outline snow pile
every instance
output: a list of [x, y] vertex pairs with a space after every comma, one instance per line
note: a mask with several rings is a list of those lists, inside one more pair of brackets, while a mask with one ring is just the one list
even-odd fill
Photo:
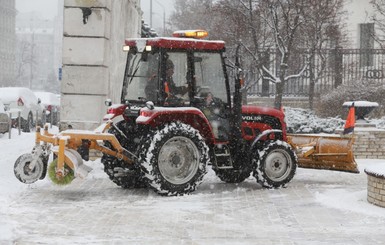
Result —
[[385, 129], [385, 117], [383, 117], [379, 119], [371, 119], [370, 122], [371, 123], [375, 124], [377, 128]]
[[49, 92], [45, 92], [35, 91], [34, 93], [38, 99], [39, 98], [41, 100], [41, 104], [45, 106], [51, 105], [54, 106], [60, 106], [60, 100], [57, 94], [56, 94]]
[[[285, 112], [287, 127], [287, 131], [290, 133], [335, 133], [335, 129], [341, 129], [344, 127], [345, 121], [339, 117], [335, 117], [321, 118], [315, 115], [314, 111], [307, 109], [295, 108], [285, 107]], [[385, 117], [378, 119], [368, 119], [369, 123], [375, 124], [378, 129], [385, 129]]]

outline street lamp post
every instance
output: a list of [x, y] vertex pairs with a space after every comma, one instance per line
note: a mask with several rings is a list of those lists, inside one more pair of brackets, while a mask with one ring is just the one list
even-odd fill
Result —
[[[163, 35], [165, 35], [165, 18], [166, 20], [165, 8], [161, 3], [156, 0], [155, 1], [163, 10]], [[150, 26], [153, 27], [152, 24], [152, 17], [153, 13], [152, 8], [152, 0], [150, 2]]]
[[154, 1], [150, 0], [150, 26], [152, 29], [152, 12], [153, 14], [152, 7], [152, 2]]
[[31, 28], [32, 33], [31, 34], [31, 48], [30, 53], [31, 51], [30, 56], [31, 56], [30, 61], [30, 73], [29, 88], [32, 89], [33, 79], [33, 69], [34, 53], [34, 49], [35, 43], [34, 45], [35, 37], [35, 30], [32, 30]]

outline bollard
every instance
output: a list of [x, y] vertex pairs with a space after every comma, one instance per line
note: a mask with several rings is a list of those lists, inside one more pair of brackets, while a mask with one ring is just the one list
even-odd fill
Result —
[[12, 113], [10, 113], [9, 116], [9, 123], [8, 127], [9, 131], [8, 130], [9, 134], [9, 139], [11, 139], [12, 124]]
[[21, 135], [21, 111], [18, 111], [18, 135]]
[[52, 128], [53, 120], [53, 111], [51, 108], [50, 117], [50, 128]]
[[36, 115], [35, 128], [37, 128], [38, 124], [38, 110], [36, 110]]

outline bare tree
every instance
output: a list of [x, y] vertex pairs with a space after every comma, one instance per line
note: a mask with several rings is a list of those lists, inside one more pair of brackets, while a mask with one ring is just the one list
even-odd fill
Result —
[[18, 44], [18, 51], [19, 49], [18, 57], [19, 55], [16, 70], [16, 82], [23, 86], [28, 86], [27, 78], [28, 80], [29, 78], [31, 69], [36, 66], [36, 57], [32, 54], [31, 49], [31, 43], [27, 41], [20, 41]]
[[297, 42], [295, 42], [298, 38], [298, 31], [304, 20], [303, 16], [304, 12], [304, 0], [270, 0], [265, 2], [266, 6], [262, 16], [271, 32], [274, 37], [275, 46], [279, 54], [280, 59], [277, 65], [277, 72], [274, 74], [263, 66], [262, 67], [263, 71], [267, 74], [269, 79], [276, 84], [276, 89], [274, 107], [278, 109], [282, 107], [282, 99], [285, 85], [289, 80], [300, 76], [308, 64], [305, 64], [299, 73], [287, 75], [291, 64], [290, 61], [291, 56], [296, 48]]
[[[315, 85], [322, 77], [325, 71], [328, 59], [327, 54], [325, 51], [326, 48], [335, 48], [342, 44], [343, 40], [343, 33], [342, 18], [344, 14], [343, 8], [344, 0], [335, 0], [325, 1], [311, 0], [306, 3], [306, 10], [304, 13], [304, 23], [301, 27], [301, 32], [305, 37], [303, 40], [304, 46], [307, 50], [309, 62], [308, 73], [310, 79], [309, 94], [309, 105], [310, 109], [313, 109], [315, 90]], [[317, 59], [317, 66], [314, 64]]]
[[[310, 99], [312, 108], [314, 92], [314, 85], [320, 77], [326, 65], [326, 57], [322, 56], [321, 49], [330, 45], [331, 38], [338, 44], [340, 29], [339, 19], [343, 0], [318, 1], [314, 0], [223, 0], [212, 1], [208, 0], [201, 1], [190, 0], [188, 1], [176, 1], [176, 14], [173, 19], [175, 22], [174, 26], [181, 28], [203, 28], [209, 30], [211, 39], [220, 39], [226, 42], [228, 57], [233, 57], [236, 46], [240, 43], [243, 47], [241, 54], [245, 74], [250, 76], [249, 83], [245, 85], [247, 90], [262, 78], [264, 84], [274, 83], [276, 88], [274, 106], [280, 109], [282, 105], [282, 99], [285, 86], [300, 78], [305, 71], [311, 71]], [[311, 61], [315, 56], [319, 56], [322, 61], [323, 66], [316, 71]], [[301, 58], [305, 49], [307, 52], [306, 59]], [[258, 80], [252, 76], [257, 71]], [[277, 54], [270, 56], [270, 52]]]
[[375, 12], [374, 16], [372, 18], [376, 26], [377, 32], [375, 37], [374, 38], [379, 45], [383, 48], [384, 48], [385, 42], [385, 0], [372, 0], [371, 3], [373, 5]]

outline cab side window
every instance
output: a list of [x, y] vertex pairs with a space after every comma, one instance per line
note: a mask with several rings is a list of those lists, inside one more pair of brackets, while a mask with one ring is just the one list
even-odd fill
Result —
[[188, 66], [187, 63], [187, 54], [183, 52], [168, 52], [165, 56], [164, 62], [165, 66], [164, 79], [164, 91], [166, 95], [166, 101], [170, 105], [174, 104], [177, 105], [185, 105], [189, 104], [189, 95], [188, 93], [189, 89], [187, 77]]
[[225, 77], [223, 72], [222, 61], [221, 57], [219, 53], [201, 53], [197, 52], [193, 54], [195, 59], [194, 65], [195, 75], [195, 79], [197, 90], [197, 96], [199, 96], [199, 93], [210, 93], [216, 98], [220, 98], [223, 102], [227, 102], [227, 93], [226, 88]]

